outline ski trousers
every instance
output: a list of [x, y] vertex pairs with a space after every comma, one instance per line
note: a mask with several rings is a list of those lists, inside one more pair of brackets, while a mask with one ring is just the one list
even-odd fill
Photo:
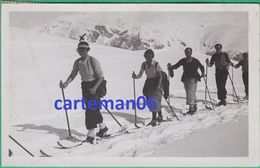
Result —
[[226, 88], [226, 83], [228, 75], [228, 71], [225, 69], [221, 69], [217, 68], [216, 71], [215, 75], [216, 79], [216, 83], [217, 87], [218, 98], [220, 101], [224, 101], [226, 98], [227, 93]]
[[[91, 110], [87, 108], [86, 107], [85, 115], [85, 125], [87, 129], [88, 130], [92, 129], [97, 128], [97, 124], [99, 124], [103, 122], [103, 118], [100, 112], [100, 109], [98, 107], [94, 109], [96, 110]], [[87, 101], [94, 100], [98, 101], [101, 99], [96, 95], [92, 95], [94, 94], [89, 93], [89, 89], [93, 87], [95, 85], [96, 81], [92, 81], [88, 82], [82, 81], [81, 85], [83, 98], [85, 99], [86, 103], [86, 104], [89, 102]], [[87, 105], [85, 106], [88, 107]]]
[[243, 81], [245, 88], [245, 92], [247, 96], [248, 94], [248, 70], [247, 72], [243, 72], [242, 75]]

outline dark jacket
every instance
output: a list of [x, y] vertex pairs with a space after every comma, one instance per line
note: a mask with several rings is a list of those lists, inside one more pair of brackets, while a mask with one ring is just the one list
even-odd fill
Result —
[[223, 52], [219, 53], [221, 54], [214, 53], [216, 54], [213, 54], [210, 61], [210, 63], [211, 67], [214, 63], [215, 65], [216, 69], [226, 69], [229, 63], [231, 63], [230, 59], [229, 58], [227, 53]]
[[248, 72], [248, 59], [244, 60], [246, 59], [239, 61], [239, 63], [234, 66], [237, 68], [241, 66], [242, 66], [242, 71], [244, 72]]
[[176, 64], [171, 66], [169, 69], [170, 70], [180, 68], [178, 67], [183, 66], [183, 72], [181, 80], [183, 82], [186, 80], [184, 79], [191, 78], [197, 78], [199, 82], [200, 80], [200, 76], [198, 72], [198, 69], [199, 67], [203, 75], [204, 73], [204, 67], [200, 62], [199, 60], [193, 57], [192, 56], [192, 60], [189, 64], [186, 60], [186, 58], [184, 58], [180, 60]]

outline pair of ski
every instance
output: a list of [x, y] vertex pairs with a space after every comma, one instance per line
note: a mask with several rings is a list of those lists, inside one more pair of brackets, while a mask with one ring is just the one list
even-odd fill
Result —
[[[233, 100], [228, 100], [227, 99], [226, 104], [242, 104], [240, 103], [244, 104], [242, 103], [248, 103], [248, 99], [244, 99], [239, 97], [237, 98], [233, 98]], [[215, 106], [219, 106], [216, 104], [218, 104], [216, 100], [215, 102]], [[239, 100], [240, 101], [237, 100], [238, 98]]]
[[[226, 101], [226, 104], [234, 104], [243, 103], [247, 103], [248, 101], [248, 99], [244, 99], [240, 97], [235, 97], [234, 95], [233, 102], [232, 101], [230, 102], [231, 101]], [[216, 108], [222, 106], [218, 104], [218, 101], [217, 101], [213, 99], [212, 98], [212, 102], [215, 107]], [[210, 106], [207, 104], [205, 104], [205, 108], [211, 110], [212, 110], [211, 106]], [[239, 98], [239, 102], [238, 100]]]
[[[159, 123], [155, 126], [159, 126], [161, 123], [165, 122], [169, 122], [174, 121], [172, 119], [168, 118], [160, 121], [156, 121]], [[151, 122], [149, 122], [146, 126], [147, 128], [147, 126], [151, 126]]]
[[[9, 138], [13, 141], [19, 146], [26, 152], [27, 152], [30, 156], [35, 157], [34, 155], [21, 144], [15, 139], [10, 135], [9, 134]], [[41, 153], [40, 157], [51, 157], [51, 156], [47, 154], [40, 149], [40, 155]], [[10, 150], [12, 149], [9, 149], [9, 156], [10, 158], [13, 154], [14, 153]]]
[[[69, 149], [77, 147], [82, 145], [86, 143], [90, 143], [85, 140], [83, 140], [77, 143], [71, 142], [73, 143], [74, 143], [74, 144], [70, 146], [68, 145], [63, 144], [61, 141], [57, 141], [57, 145], [59, 146], [55, 148], [64, 149]], [[111, 138], [111, 134], [107, 134], [109, 135], [104, 135], [106, 136], [102, 138], [104, 139], [108, 139]], [[99, 139], [98, 139], [96, 140], [101, 140]], [[95, 144], [97, 144], [96, 142]]]
[[[96, 139], [96, 143], [94, 144], [98, 144], [99, 142], [103, 142], [110, 139], [114, 138], [118, 136], [120, 136], [124, 134], [128, 134], [133, 133], [135, 132], [130, 132], [126, 130], [120, 130], [120, 131], [115, 133], [103, 135], [105, 136], [102, 138], [97, 137]], [[86, 143], [89, 143], [85, 140], [83, 140], [81, 141], [77, 143], [76, 143], [72, 141], [69, 141], [75, 144], [70, 145], [66, 145], [61, 142], [63, 141], [57, 141], [57, 145], [59, 146], [55, 148], [62, 149], [70, 149], [75, 148], [81, 146]], [[172, 121], [172, 120], [168, 118], [165, 120], [161, 120], [163, 121], [158, 122], [159, 124], [157, 125], [159, 125], [163, 122], [167, 122]], [[151, 125], [150, 123], [145, 126], [149, 126]], [[44, 156], [48, 156], [47, 154]], [[142, 127], [137, 126], [140, 128]]]
[[[244, 103], [248, 102], [248, 99], [240, 97], [239, 96], [236, 98], [235, 96], [233, 99], [234, 102], [238, 102], [238, 100], [239, 100], [239, 102]], [[237, 100], [237, 99], [239, 99]]]
[[[103, 142], [107, 140], [111, 139], [124, 134], [128, 134], [131, 132], [124, 130], [120, 130], [120, 131], [110, 134], [105, 134], [102, 138], [98, 137], [96, 139], [95, 144], [98, 144], [99, 142]], [[72, 143], [74, 144], [70, 145], [66, 145], [61, 142], [63, 141], [57, 141], [57, 145], [59, 146], [55, 148], [62, 149], [68, 149], [75, 148], [84, 144], [88, 143], [90, 143], [85, 140], [81, 140], [81, 141], [76, 143], [76, 142], [71, 141], [67, 140]], [[93, 145], [92, 143], [91, 145]]]
[[[40, 155], [41, 153], [40, 157], [52, 157], [52, 156], [47, 154], [40, 149]], [[9, 157], [12, 157], [13, 155], [13, 151], [12, 153], [11, 149], [9, 149]]]
[[52, 156], [47, 154], [40, 149], [41, 156], [39, 157], [52, 157]]
[[64, 145], [61, 141], [57, 141], [57, 143], [58, 147], [55, 148], [62, 149], [69, 149], [77, 147], [83, 145], [84, 142], [85, 144], [85, 140], [81, 141], [81, 142], [71, 146]]

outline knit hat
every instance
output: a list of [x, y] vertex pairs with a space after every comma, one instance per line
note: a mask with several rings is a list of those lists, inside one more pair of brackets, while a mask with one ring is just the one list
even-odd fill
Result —
[[215, 45], [215, 48], [222, 48], [222, 45], [218, 43], [218, 44]]
[[90, 49], [89, 44], [85, 41], [80, 41], [78, 44], [78, 50], [80, 48], [84, 48], [88, 50]]
[[189, 50], [192, 52], [192, 48], [191, 47], [187, 47], [186, 49], [185, 47], [185, 52]]

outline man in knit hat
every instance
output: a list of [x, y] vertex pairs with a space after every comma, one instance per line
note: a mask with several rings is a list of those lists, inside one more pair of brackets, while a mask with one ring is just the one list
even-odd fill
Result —
[[[61, 89], [62, 88], [66, 88], [73, 80], [77, 75], [79, 71], [79, 73], [81, 77], [81, 83], [82, 93], [83, 97], [86, 102], [87, 105], [89, 101], [93, 100], [98, 102], [99, 101], [101, 96], [99, 95], [98, 88], [100, 86], [104, 79], [103, 73], [99, 62], [96, 58], [93, 57], [88, 54], [90, 49], [89, 45], [88, 43], [84, 41], [80, 41], [78, 45], [77, 51], [80, 56], [74, 63], [72, 71], [68, 78], [65, 82], [60, 84]], [[100, 129], [99, 131], [96, 135], [100, 137], [104, 136], [108, 129], [104, 123], [103, 122], [103, 118], [98, 107], [94, 109], [88, 109], [88, 105], [85, 112], [85, 125], [88, 131], [86, 142], [93, 144], [93, 142], [95, 138], [95, 128], [96, 128], [98, 124]]]

